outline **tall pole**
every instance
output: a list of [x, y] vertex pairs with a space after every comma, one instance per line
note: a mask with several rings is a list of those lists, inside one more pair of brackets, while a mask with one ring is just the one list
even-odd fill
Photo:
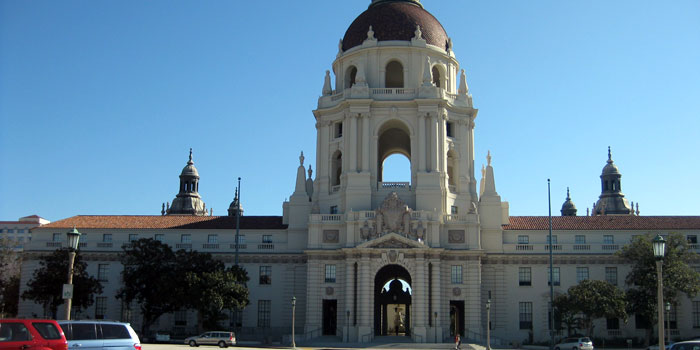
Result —
[[240, 188], [240, 182], [242, 178], [238, 177], [237, 194], [237, 207], [235, 208], [236, 212], [236, 223], [235, 246], [235, 266], [239, 266], [239, 249], [240, 241], [239, 243], [240, 211], [241, 206], [240, 195], [241, 197]]
[[657, 280], [658, 312], [658, 320], [659, 318], [658, 326], [659, 346], [659, 350], [665, 350], [664, 341], [664, 315], [663, 292], [662, 269], [663, 260], [658, 258], [656, 262], [657, 268]]
[[[74, 262], [76, 255], [76, 251], [69, 251], [69, 262], [68, 275], [67, 284], [72, 288], [73, 281], [74, 267]], [[72, 289], [71, 291], [71, 297], [65, 299], [66, 308], [65, 309], [65, 315], [64, 320], [71, 320], [70, 315], [72, 304]]]
[[670, 310], [671, 306], [669, 302], [667, 300], [666, 305], [666, 329], [667, 335], [666, 333], [666, 338], [669, 344], [671, 342], [670, 327]]
[[550, 179], [548, 179], [548, 202], [549, 230], [549, 261], [550, 301], [549, 305], [550, 321], [549, 327], [550, 337], [550, 350], [553, 350], [554, 344], [554, 323], [553, 300], [553, 295], [554, 297], [553, 288], [554, 284], [553, 277], [553, 251], [552, 228], [551, 199], [551, 188]]
[[[486, 333], [486, 350], [491, 350], [490, 341], [490, 309], [491, 303], [490, 296], [489, 294], [489, 299], [487, 300], [486, 307], [487, 316]], [[490, 295], [490, 290], [489, 293]]]
[[296, 297], [293, 297], [292, 300], [292, 348], [295, 349], [296, 349], [295, 338], [295, 311]]

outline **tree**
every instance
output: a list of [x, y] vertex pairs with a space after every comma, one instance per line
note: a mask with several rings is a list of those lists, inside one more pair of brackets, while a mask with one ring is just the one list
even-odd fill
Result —
[[[553, 303], [555, 324], [562, 323], [566, 326], [567, 332], [567, 336], [571, 336], [573, 331], [579, 326], [579, 319], [578, 315], [580, 311], [572, 299], [568, 294], [560, 294], [555, 297]], [[562, 329], [559, 326], [558, 329]]]
[[178, 286], [175, 255], [169, 246], [159, 241], [152, 239], [140, 239], [124, 247], [120, 258], [124, 268], [122, 275], [123, 284], [117, 293], [117, 298], [128, 304], [135, 300], [140, 304], [140, 310], [143, 318], [141, 334], [146, 337], [150, 325], [163, 314], [176, 311], [179, 307], [178, 289], [183, 287]]
[[[653, 236], [649, 234], [634, 237], [631, 243], [623, 247], [616, 255], [631, 264], [632, 269], [625, 279], [626, 284], [631, 287], [627, 290], [628, 302], [628, 312], [636, 314], [649, 321], [647, 329], [646, 341], [651, 340], [653, 336], [653, 325], [657, 323], [657, 280], [656, 261], [653, 255], [652, 242]], [[671, 233], [666, 238], [665, 256], [663, 260], [662, 270], [664, 300], [677, 305], [680, 292], [692, 298], [700, 291], [700, 274], [692, 269], [688, 263], [698, 260], [698, 255], [688, 249], [685, 237], [677, 233]]]
[[589, 337], [593, 332], [593, 321], [600, 318], [620, 318], [627, 322], [626, 301], [625, 293], [615, 286], [607, 282], [598, 280], [584, 280], [577, 285], [570, 287], [567, 293], [569, 301], [569, 307], [575, 309], [580, 316], [579, 321], [581, 328], [586, 330]]
[[[66, 248], [56, 250], [50, 254], [42, 257], [40, 261], [40, 268], [34, 271], [32, 279], [26, 284], [29, 288], [22, 293], [22, 299], [29, 299], [41, 304], [50, 310], [53, 318], [56, 318], [57, 307], [65, 302], [62, 296], [62, 286], [67, 282], [69, 250]], [[86, 271], [87, 264], [82, 261], [81, 254], [77, 253], [75, 258], [73, 279], [74, 291], [72, 302], [72, 306], [73, 310], [79, 311], [92, 305], [94, 301], [94, 295], [102, 293], [103, 287], [97, 279], [89, 275]]]
[[16, 315], [19, 299], [18, 300], [21, 257], [13, 248], [17, 243], [6, 238], [0, 238], [0, 318]]

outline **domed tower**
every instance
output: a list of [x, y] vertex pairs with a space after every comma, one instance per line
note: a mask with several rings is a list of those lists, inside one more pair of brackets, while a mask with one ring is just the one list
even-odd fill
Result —
[[180, 185], [179, 192], [173, 201], [171, 206], [166, 211], [167, 215], [189, 215], [204, 216], [208, 215], [205, 205], [198, 192], [199, 175], [192, 159], [192, 149], [190, 148], [189, 160], [180, 175]]
[[575, 205], [571, 199], [570, 196], [569, 188], [567, 186], [567, 196], [565, 201], [562, 206], [561, 211], [561, 215], [564, 216], [576, 216], [577, 214], [577, 209]]
[[[317, 175], [312, 198], [314, 211], [323, 214], [377, 209], [392, 191], [413, 210], [437, 211], [445, 214], [466, 213], [478, 202], [474, 174], [473, 131], [477, 110], [473, 108], [464, 73], [455, 57], [451, 41], [441, 23], [416, 0], [373, 0], [367, 9], [352, 22], [339, 44], [337, 56], [332, 66], [335, 83], [331, 83], [331, 73], [327, 70], [324, 86], [314, 114], [317, 122]], [[410, 182], [400, 182], [384, 176], [383, 161], [395, 154], [403, 155], [409, 161]]]
[[633, 213], [631, 206], [621, 191], [621, 174], [617, 166], [612, 162], [610, 146], [608, 148], [608, 160], [602, 171], [601, 177], [601, 184], [602, 192], [593, 210], [593, 215], [629, 215]]

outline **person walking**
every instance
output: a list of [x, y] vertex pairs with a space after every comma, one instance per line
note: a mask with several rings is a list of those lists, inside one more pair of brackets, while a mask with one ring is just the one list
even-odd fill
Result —
[[457, 334], [455, 338], [455, 348], [456, 350], [460, 350], [461, 343], [461, 339], [460, 334]]

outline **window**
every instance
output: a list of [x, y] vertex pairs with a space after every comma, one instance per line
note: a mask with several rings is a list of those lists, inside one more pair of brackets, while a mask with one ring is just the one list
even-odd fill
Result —
[[386, 65], [385, 78], [385, 88], [404, 88], [404, 76], [403, 67], [401, 63], [397, 61], [391, 61]]
[[95, 319], [103, 319], [105, 318], [107, 297], [96, 297], [95, 302]]
[[357, 69], [355, 66], [350, 66], [346, 72], [345, 79], [345, 88], [350, 88], [354, 85], [356, 81]]
[[433, 81], [432, 81], [435, 86], [439, 88], [441, 87], [441, 80], [440, 71], [438, 67], [437, 66], [433, 66], [432, 71]]
[[330, 207], [330, 214], [338, 214], [338, 206], [335, 205]]
[[692, 304], [692, 320], [693, 328], [700, 328], [700, 301], [693, 301]]
[[263, 235], [262, 238], [262, 243], [273, 243], [272, 236], [273, 235]]
[[[23, 323], [17, 322], [7, 323], [2, 323], [2, 339], [1, 337], [3, 343], [8, 342], [12, 342], [27, 341], [31, 340], [30, 332]], [[20, 349], [26, 348], [23, 346], [8, 346], [5, 344], [0, 343], [4, 348], [11, 349], [15, 348]], [[27, 349], [31, 346], [26, 346]]]
[[191, 242], [191, 235], [189, 234], [182, 234], [181, 237], [181, 243], [186, 244], [192, 243]]
[[519, 235], [518, 238], [518, 244], [529, 244], [529, 236], [527, 235]]
[[619, 330], [619, 319], [617, 318], [607, 318], [606, 321], [608, 330]]
[[325, 282], [328, 283], [335, 283], [336, 281], [336, 265], [325, 265]]
[[341, 177], [342, 173], [342, 165], [343, 161], [342, 158], [342, 154], [339, 150], [335, 152], [332, 158], [332, 165], [331, 180], [332, 192], [337, 192], [337, 187], [335, 186], [340, 186]]
[[103, 240], [101, 240], [105, 243], [111, 243], [112, 241], [112, 234], [103, 234]]
[[577, 283], [580, 283], [581, 281], [589, 279], [589, 272], [588, 267], [577, 267], [576, 269]]
[[161, 242], [165, 241], [164, 240], [164, 234], [155, 234], [155, 240]]
[[14, 229], [7, 229], [7, 233], [14, 233]]
[[186, 310], [179, 310], [175, 312], [174, 317], [174, 321], [176, 326], [186, 326], [187, 324], [187, 314]]
[[615, 286], [617, 286], [617, 267], [606, 267], [605, 270], [605, 281]]
[[246, 242], [245, 235], [240, 235], [239, 233], [238, 239], [238, 243], [241, 244], [245, 244]]
[[452, 266], [451, 267], [451, 280], [452, 284], [462, 284], [462, 266], [460, 265], [454, 265]]
[[531, 284], [531, 268], [529, 267], [520, 267], [519, 270], [519, 285], [522, 286], [530, 286]]
[[343, 123], [341, 122], [337, 122], [333, 124], [334, 128], [333, 127], [334, 133], [334, 138], [341, 138], [343, 135]]
[[575, 244], [584, 244], [586, 243], [586, 239], [585, 235], [576, 235], [575, 238]]
[[129, 240], [129, 242], [133, 242], [138, 240], [138, 234], [129, 234], [128, 238]]
[[103, 282], [107, 282], [108, 280], [109, 265], [107, 264], [98, 264], [98, 270], [97, 277], [98, 281]]
[[[558, 239], [557, 235], [552, 235], [551, 238], [551, 244], [556, 244], [558, 243]], [[550, 237], [549, 235], [545, 236], [547, 237], [546, 240], [547, 244], [550, 244]]]
[[698, 244], [697, 235], [688, 235], [687, 238], [687, 243], [690, 244]]
[[[64, 236], [60, 233], [53, 233], [53, 236], [52, 241], [55, 242], [61, 242], [62, 240], [62, 236]], [[11, 230], [8, 230], [8, 234], [9, 232]]]
[[670, 311], [667, 312], [668, 318], [667, 324], [668, 324], [669, 329], [678, 329], [677, 326], [677, 315], [676, 310], [677, 310], [674, 304], [670, 304]]
[[207, 243], [210, 244], [217, 244], [218, 242], [218, 235], [216, 234], [212, 234], [208, 235]]
[[646, 329], [650, 328], [651, 321], [646, 318], [638, 314], [635, 314], [635, 328], [638, 329]]
[[258, 300], [258, 328], [270, 328], [271, 301], [270, 300]]
[[614, 244], [614, 236], [612, 235], [604, 235], [603, 238], [603, 244]]
[[519, 311], [520, 329], [532, 329], [532, 302], [519, 302]]
[[[551, 274], [554, 281], [554, 286], [559, 286], [560, 284], [560, 268], [558, 267], [554, 267]], [[549, 286], [551, 282], [550, 277], [550, 270], [548, 266], [547, 271], [547, 276], [548, 284]]]
[[446, 121], [446, 136], [449, 137], [454, 137], [454, 123], [452, 122]]
[[451, 214], [453, 215], [457, 215], [458, 213], [458, 207], [456, 206], [451, 206]]
[[25, 233], [25, 230], [23, 229], [19, 229], [18, 228], [17, 233], [21, 233], [19, 234], [24, 233]]
[[272, 269], [271, 271], [271, 266], [260, 266], [259, 272], [259, 284], [262, 285], [270, 285], [271, 283], [271, 275]]

